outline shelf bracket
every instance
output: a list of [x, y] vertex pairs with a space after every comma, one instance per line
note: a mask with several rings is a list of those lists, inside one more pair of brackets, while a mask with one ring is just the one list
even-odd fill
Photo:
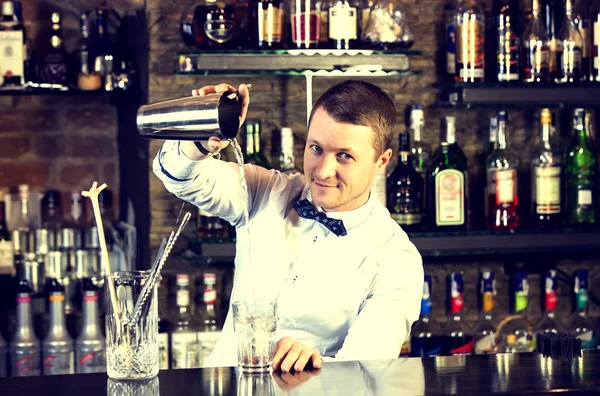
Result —
[[312, 108], [313, 101], [312, 94], [313, 94], [312, 89], [313, 75], [311, 74], [307, 74], [305, 75], [306, 83], [306, 117], [307, 127], [308, 127], [310, 115]]

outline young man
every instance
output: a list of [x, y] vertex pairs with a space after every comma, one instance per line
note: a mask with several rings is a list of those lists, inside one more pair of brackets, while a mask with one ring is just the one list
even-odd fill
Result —
[[[237, 237], [234, 284], [231, 301], [262, 299], [276, 300], [278, 309], [277, 342], [273, 369], [302, 371], [310, 360], [314, 368], [321, 368], [322, 356], [355, 360], [397, 358], [412, 324], [419, 316], [423, 279], [422, 260], [417, 250], [386, 209], [369, 193], [375, 173], [387, 165], [392, 154], [391, 141], [394, 133], [395, 109], [392, 101], [380, 88], [366, 82], [347, 81], [331, 87], [316, 103], [311, 113], [304, 156], [304, 174], [286, 175], [248, 164], [243, 167], [248, 188], [248, 203], [242, 196], [241, 177], [237, 164], [211, 159], [211, 155], [227, 145], [215, 137], [200, 143], [166, 141], [154, 161], [154, 172], [176, 196], [228, 221], [237, 228]], [[237, 347], [230, 309], [219, 341], [208, 362], [209, 366], [237, 366]], [[222, 84], [193, 91], [194, 96], [236, 90], [228, 85]], [[247, 86], [241, 85], [239, 91], [244, 103], [239, 124], [243, 123], [249, 102]], [[244, 216], [247, 207], [250, 221]]]

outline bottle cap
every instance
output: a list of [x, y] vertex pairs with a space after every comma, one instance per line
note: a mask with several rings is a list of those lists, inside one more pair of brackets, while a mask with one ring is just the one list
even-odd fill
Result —
[[207, 284], [215, 284], [216, 282], [216, 275], [213, 273], [204, 273], [204, 283]]
[[544, 108], [541, 112], [541, 123], [547, 125], [551, 124], [552, 120], [552, 115], [550, 109], [546, 108]]
[[189, 275], [185, 274], [178, 274], [177, 277], [176, 282], [178, 286], [182, 286], [184, 287], [189, 285]]

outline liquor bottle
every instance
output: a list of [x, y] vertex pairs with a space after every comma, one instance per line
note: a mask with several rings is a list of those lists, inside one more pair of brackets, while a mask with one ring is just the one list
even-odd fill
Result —
[[423, 294], [421, 302], [421, 314], [420, 318], [414, 325], [411, 331], [411, 356], [416, 357], [440, 356], [442, 352], [442, 346], [441, 329], [435, 318], [431, 313], [432, 309], [432, 300], [431, 296], [432, 284], [432, 276], [425, 273], [424, 277]]
[[411, 107], [409, 131], [411, 133], [413, 140], [411, 148], [411, 161], [414, 168], [421, 176], [425, 180], [427, 172], [427, 168], [431, 155], [430, 147], [423, 143], [422, 139], [424, 127], [424, 113], [421, 105], [416, 104]]
[[281, 129], [281, 153], [279, 157], [279, 168], [282, 173], [290, 175], [294, 174], [298, 172], [296, 168], [294, 152], [294, 139], [293, 134], [291, 128], [285, 127]]
[[204, 0], [193, 4], [182, 14], [182, 32], [184, 39], [188, 45], [192, 45], [202, 49], [223, 49], [234, 48], [238, 45], [239, 27], [239, 18], [237, 14], [235, 5], [230, 1]]
[[450, 4], [445, 14], [445, 33], [446, 55], [446, 75], [449, 77], [448, 80], [454, 80], [456, 73], [456, 25], [457, 17], [456, 4]]
[[98, 322], [98, 290], [90, 278], [84, 278], [82, 285], [83, 315], [82, 326], [82, 330], [75, 342], [76, 366], [77, 373], [89, 373], [102, 372], [106, 371], [105, 354], [104, 355], [105, 340]]
[[0, 47], [2, 50], [0, 53], [0, 86], [20, 86], [24, 85], [24, 49], [23, 45], [24, 41], [24, 30], [23, 25], [17, 18], [14, 11], [14, 6], [12, 1], [2, 1], [2, 17], [0, 20]]
[[259, 120], [246, 120], [245, 124], [246, 136], [244, 158], [244, 162], [253, 164], [268, 169], [272, 168], [269, 162], [265, 157], [260, 147], [261, 139], [260, 140], [261, 124]]
[[284, 22], [284, 2], [281, 0], [250, 0], [249, 5], [250, 11], [248, 24], [249, 28], [250, 42], [251, 46], [261, 49], [276, 49], [282, 47], [282, 42]]
[[539, 0], [533, 0], [532, 9], [532, 17], [524, 32], [522, 40], [523, 52], [523, 81], [530, 83], [544, 83], [549, 82], [550, 77], [549, 68], [549, 60], [548, 35], [540, 17], [540, 4]]
[[572, 18], [582, 38], [581, 58], [582, 72], [582, 80], [589, 81], [591, 77], [591, 58], [593, 54], [593, 50], [591, 38], [590, 13], [589, 4], [587, 0], [574, 0]]
[[575, 110], [574, 118], [574, 125], [576, 134], [575, 139], [575, 143], [568, 156], [567, 165], [567, 209], [568, 223], [573, 224], [582, 225], [595, 223], [595, 208], [596, 204], [594, 195], [595, 189], [595, 182], [597, 161], [595, 153], [592, 152], [586, 131], [584, 127], [585, 123], [585, 110], [580, 108]]
[[40, 57], [40, 63], [38, 67], [38, 71], [40, 82], [48, 84], [59, 85], [66, 86], [70, 77], [68, 67], [70, 63], [69, 56], [63, 47], [63, 39], [61, 25], [61, 17], [59, 13], [54, 12], [51, 16], [52, 28], [52, 33], [50, 39], [50, 49]]
[[90, 67], [91, 56], [90, 29], [90, 21], [88, 17], [88, 12], [85, 11], [80, 13], [80, 21], [81, 41], [79, 47], [77, 61], [78, 59], [79, 72], [77, 78], [77, 85], [79, 89], [86, 91], [92, 91], [99, 90], [102, 85], [102, 80], [101, 75]]
[[560, 45], [558, 42], [558, 34], [563, 22], [565, 15], [565, 7], [564, 0], [540, 0], [540, 19], [541, 19], [548, 38], [547, 47], [548, 45], [548, 65], [550, 76], [552, 81], [560, 75], [560, 66], [558, 62], [557, 51]]
[[494, 310], [494, 297], [496, 293], [495, 280], [494, 272], [489, 271], [482, 272], [481, 284], [482, 310], [479, 320], [473, 331], [474, 337], [474, 354], [481, 354], [496, 353], [496, 336], [497, 322]]
[[96, 10], [96, 36], [91, 46], [90, 53], [94, 66], [94, 72], [98, 73], [102, 78], [103, 87], [107, 77], [109, 77], [108, 72], [107, 61], [110, 60], [113, 55], [113, 47], [108, 35], [108, 12], [104, 9], [100, 8]]
[[598, 345], [598, 334], [594, 329], [594, 325], [587, 313], [589, 282], [589, 271], [585, 269], [580, 269], [576, 271], [574, 278], [575, 278], [574, 290], [576, 301], [576, 309], [574, 313], [571, 317], [568, 326], [568, 332], [578, 338], [582, 341], [582, 349], [595, 350]]
[[[487, 159], [497, 148], [498, 116], [492, 116], [489, 120], [488, 145], [486, 149], [482, 154], [480, 158], [480, 183], [484, 186], [483, 191], [483, 195], [482, 199], [485, 214], [489, 213], [488, 189], [487, 180]], [[483, 223], [487, 222], [487, 218], [485, 218]]]
[[399, 157], [397, 166], [388, 178], [387, 187], [387, 206], [392, 218], [406, 231], [417, 231], [422, 227], [423, 217], [422, 203], [423, 179], [410, 163], [410, 139], [408, 131], [399, 135]]
[[464, 303], [463, 298], [463, 290], [464, 286], [462, 273], [454, 272], [450, 276], [450, 308], [451, 314], [444, 329], [444, 341], [443, 345], [444, 355], [450, 355], [448, 356], [470, 354], [473, 352], [474, 342], [473, 337], [462, 317], [462, 311]]
[[523, 271], [518, 271], [515, 275], [514, 313], [518, 317], [508, 322], [502, 327], [500, 337], [500, 343], [497, 349], [498, 353], [530, 352], [533, 350], [532, 341], [532, 336], [530, 326], [527, 315], [528, 303], [529, 284], [527, 278], [527, 274]]
[[360, 37], [358, 30], [359, 22], [358, 14], [359, 6], [356, 0], [332, 0], [329, 5], [329, 42], [330, 48], [341, 50], [356, 49], [358, 45], [358, 37]]
[[299, 49], [317, 48], [319, 41], [321, 23], [320, 25], [321, 10], [318, 7], [321, 3], [310, 1], [295, 0], [291, 2], [290, 17], [291, 25], [292, 47]]
[[199, 364], [198, 360], [197, 327], [191, 315], [189, 291], [189, 275], [185, 274], [178, 274], [176, 278], [177, 289], [176, 294], [176, 306], [173, 317], [173, 330], [171, 334], [171, 344], [170, 348], [172, 357], [171, 364], [171, 369], [192, 368], [198, 368]]
[[558, 35], [557, 57], [560, 71], [560, 76], [554, 80], [558, 83], [572, 83], [581, 81], [582, 77], [582, 56], [583, 38], [576, 25], [573, 18], [573, 13], [572, 0], [566, 0], [566, 12], [564, 20]]
[[198, 315], [201, 319], [201, 330], [197, 333], [199, 352], [199, 364], [201, 368], [205, 364], [215, 347], [220, 335], [221, 326], [217, 316], [216, 308], [217, 300], [217, 294], [215, 289], [216, 277], [214, 273], [204, 273], [204, 280], [203, 303], [198, 306]]
[[555, 229], [560, 227], [562, 218], [561, 214], [562, 204], [561, 196], [562, 188], [562, 161], [561, 154], [553, 144], [552, 129], [552, 116], [550, 110], [546, 108], [541, 111], [541, 141], [535, 150], [531, 163], [532, 218], [535, 226], [544, 229]]
[[29, 186], [24, 184], [18, 186], [19, 204], [19, 214], [13, 225], [13, 229], [11, 236], [14, 246], [15, 259], [20, 255], [24, 255], [24, 253], [32, 251], [33, 247], [33, 238], [34, 230], [37, 228], [34, 220], [30, 213]]
[[497, 56], [496, 66], [497, 68], [497, 81], [504, 82], [518, 81], [520, 77], [519, 73], [520, 69], [520, 39], [518, 33], [518, 22], [519, 8], [518, 3], [514, 0], [502, 0], [498, 14], [496, 18], [497, 32], [496, 30]]
[[35, 80], [37, 76], [36, 75], [37, 73], [35, 61], [35, 55], [31, 49], [30, 41], [28, 38], [27, 31], [24, 20], [23, 16], [23, 12], [22, 1], [13, 1], [14, 15], [19, 23], [22, 27], [23, 37], [23, 46], [24, 68], [23, 82], [26, 84]]
[[[164, 304], [161, 303], [161, 299], [159, 297], [158, 306], [158, 327], [159, 365], [159, 369], [169, 369], [170, 355], [170, 333], [172, 329], [172, 324], [167, 313], [163, 308]], [[160, 289], [161, 281], [159, 281], [157, 285], [159, 291], [157, 295], [160, 295]]]
[[31, 305], [31, 295], [32, 291], [27, 280], [19, 280], [16, 299], [17, 304], [16, 319], [16, 332], [9, 346], [11, 375], [16, 377], [27, 376], [36, 376], [40, 375], [40, 344], [34, 333], [33, 329]]
[[74, 353], [73, 342], [67, 331], [64, 307], [65, 295], [65, 289], [56, 279], [52, 279], [47, 284], [49, 297], [50, 329], [42, 344], [42, 365], [43, 375], [74, 374]]
[[4, 274], [9, 274], [12, 272], [14, 255], [13, 246], [11, 240], [11, 236], [7, 226], [6, 219], [6, 214], [4, 197], [0, 191], [0, 276]]
[[[545, 298], [545, 311], [540, 321], [534, 329], [534, 333], [547, 333], [549, 332], [556, 333], [564, 331], [564, 326], [556, 315], [555, 311], [558, 303], [556, 288], [557, 288], [556, 270], [547, 270], [545, 274], [545, 288], [544, 292]], [[535, 349], [535, 339], [533, 342], [534, 346], [533, 349]]]
[[519, 201], [517, 188], [518, 184], [518, 173], [519, 159], [514, 153], [508, 149], [508, 140], [507, 115], [505, 111], [500, 111], [498, 114], [498, 144], [497, 149], [492, 152], [488, 158], [487, 173], [488, 195], [489, 204], [488, 223], [488, 227], [495, 230], [504, 229], [515, 229], [519, 227], [519, 222], [518, 205]]
[[467, 161], [464, 154], [456, 142], [456, 117], [448, 116], [443, 119], [445, 126], [445, 133], [442, 138], [440, 146], [433, 155], [428, 169], [428, 188], [430, 219], [431, 227], [439, 230], [450, 231], [466, 229], [466, 207]]
[[456, 68], [455, 72], [456, 80], [460, 82], [480, 82], [484, 80], [485, 62], [485, 17], [482, 9], [476, 0], [465, 0], [462, 2], [458, 3], [456, 26]]
[[54, 249], [57, 244], [62, 226], [62, 219], [61, 196], [59, 191], [55, 190], [47, 190], [42, 199], [41, 206], [41, 226], [43, 230], [46, 230], [51, 245]]

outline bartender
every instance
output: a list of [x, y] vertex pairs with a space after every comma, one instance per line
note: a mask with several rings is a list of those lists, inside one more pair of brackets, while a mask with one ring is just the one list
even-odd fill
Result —
[[[376, 172], [385, 170], [392, 155], [391, 143], [394, 133], [396, 110], [390, 97], [375, 85], [366, 82], [349, 80], [331, 87], [318, 100], [311, 111], [304, 155], [304, 174], [287, 175], [251, 164], [243, 165], [248, 191], [248, 200], [242, 193], [241, 175], [237, 164], [216, 159], [215, 155], [229, 144], [214, 137], [202, 142], [166, 141], [154, 159], [153, 171], [171, 193], [207, 212], [227, 221], [236, 227], [237, 237], [234, 280], [231, 301], [247, 301], [255, 298], [277, 300], [277, 340], [272, 369], [284, 371], [302, 371], [309, 364], [320, 369], [323, 359], [365, 360], [397, 358], [413, 322], [419, 317], [423, 280], [423, 269], [420, 254], [386, 209], [370, 192]], [[220, 338], [206, 366], [237, 366], [237, 345], [231, 308], [227, 315]], [[227, 83], [193, 90], [193, 96], [236, 90]], [[250, 100], [247, 86], [241, 84], [238, 90], [243, 104], [239, 124], [244, 122]]]

